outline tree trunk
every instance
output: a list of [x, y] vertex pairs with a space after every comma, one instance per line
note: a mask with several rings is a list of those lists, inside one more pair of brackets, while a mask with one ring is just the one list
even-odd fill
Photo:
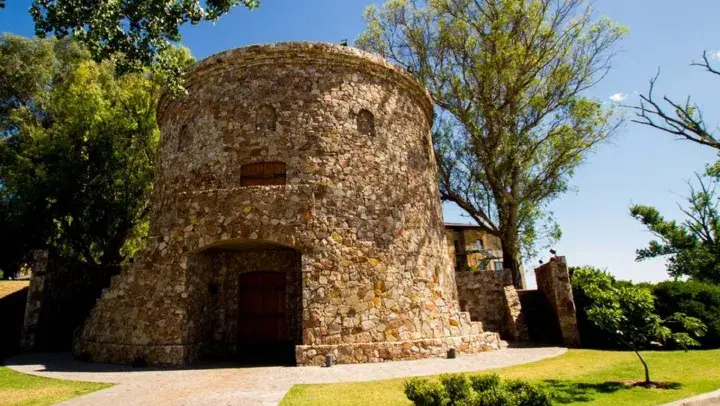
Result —
[[523, 283], [522, 272], [520, 264], [519, 243], [518, 233], [512, 228], [509, 230], [503, 230], [501, 240], [503, 255], [503, 269], [511, 269], [513, 284], [516, 289], [524, 289]]
[[648, 385], [651, 383], [650, 379], [649, 370], [648, 366], [640, 354], [638, 350], [634, 350], [635, 353], [640, 360], [643, 365], [645, 373], [645, 384]]

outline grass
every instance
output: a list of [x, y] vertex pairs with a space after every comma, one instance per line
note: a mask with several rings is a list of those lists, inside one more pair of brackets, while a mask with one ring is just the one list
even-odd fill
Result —
[[[629, 386], [635, 382], [643, 379], [643, 367], [632, 352], [585, 350], [569, 350], [565, 355], [529, 364], [495, 370], [501, 377], [526, 379], [538, 384], [550, 392], [556, 404], [581, 405], [585, 404], [614, 406], [621, 405], [655, 405], [712, 391], [720, 387], [720, 350], [701, 350], [685, 352], [644, 352], [643, 355], [650, 367], [651, 379], [655, 381], [671, 383], [672, 389], [650, 389]], [[388, 380], [354, 383], [303, 385], [294, 385], [281, 402], [281, 406], [312, 405], [410, 405], [403, 392], [403, 379]]]
[[58, 380], [24, 374], [13, 371], [5, 367], [0, 367], [0, 405], [51, 405], [68, 399], [112, 386], [111, 384], [72, 381]]
[[0, 281], [0, 299], [18, 291], [21, 290], [29, 285], [29, 281]]
[[[0, 365], [0, 405], [51, 405], [81, 395], [112, 386], [111, 384], [57, 380], [18, 373]], [[29, 281], [0, 281], [0, 301], [5, 298], [9, 301], [11, 295], [29, 286]], [[3, 331], [4, 336], [9, 332]], [[24, 305], [24, 298], [21, 303]]]

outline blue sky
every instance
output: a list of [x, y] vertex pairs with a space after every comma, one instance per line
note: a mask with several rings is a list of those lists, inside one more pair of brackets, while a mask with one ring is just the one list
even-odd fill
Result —
[[[563, 229], [563, 238], [553, 247], [573, 265], [588, 264], [604, 268], [621, 278], [639, 281], [656, 281], [667, 279], [662, 259], [639, 263], [634, 262], [635, 249], [645, 245], [652, 236], [628, 215], [628, 207], [635, 203], [654, 205], [670, 218], [681, 218], [676, 204], [687, 191], [686, 181], [718, 156], [712, 149], [673, 139], [669, 135], [629, 122], [609, 144], [602, 147], [578, 169], [572, 183], [576, 190], [566, 194], [550, 205]], [[720, 51], [720, 27], [717, 23], [720, 7], [718, 0], [695, 0], [683, 2], [664, 0], [595, 0], [596, 15], [605, 15], [627, 26], [630, 31], [609, 75], [589, 94], [610, 103], [610, 95], [626, 94], [625, 104], [637, 101], [637, 92], [646, 92], [649, 79], [661, 68], [657, 92], [681, 99], [690, 93], [703, 109], [711, 128], [715, 127], [720, 119], [720, 104], [716, 96], [720, 90], [720, 81], [696, 67], [688, 66], [692, 61], [700, 58], [703, 50]], [[238, 8], [215, 24], [184, 27], [184, 43], [198, 59], [229, 48], [250, 44], [290, 40], [326, 41], [337, 42], [346, 38], [352, 41], [363, 30], [362, 11], [371, 1], [351, 0], [263, 0], [260, 9], [251, 12]], [[7, 0], [7, 9], [0, 11], [0, 31], [29, 36], [33, 34], [32, 21], [28, 13], [29, 0]], [[467, 222], [455, 208], [445, 207], [446, 220]]]

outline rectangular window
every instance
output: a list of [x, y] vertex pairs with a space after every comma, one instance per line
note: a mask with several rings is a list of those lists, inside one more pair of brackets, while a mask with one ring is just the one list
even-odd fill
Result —
[[499, 261], [496, 261], [495, 264], [495, 270], [498, 271], [502, 271], [503, 269], [503, 263]]
[[484, 249], [484, 245], [482, 239], [477, 239], [476, 242], [476, 248], [481, 250]]
[[257, 162], [259, 163], [254, 163], [242, 165], [241, 170], [241, 186], [275, 185], [286, 185], [286, 164], [282, 162]]

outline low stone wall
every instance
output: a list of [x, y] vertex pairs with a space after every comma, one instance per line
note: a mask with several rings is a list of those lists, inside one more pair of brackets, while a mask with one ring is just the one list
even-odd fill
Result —
[[555, 315], [558, 321], [564, 346], [580, 346], [580, 340], [575, 307], [570, 279], [565, 257], [552, 257], [549, 262], [535, 269], [536, 278], [538, 290], [542, 292], [552, 307]]
[[339, 364], [352, 363], [362, 363], [405, 360], [413, 360], [434, 357], [445, 357], [449, 349], [454, 348], [460, 353], [471, 354], [500, 349], [500, 338], [498, 334], [493, 332], [479, 333], [475, 332], [471, 335], [428, 339], [406, 340], [393, 342], [306, 346], [296, 346], [296, 358], [298, 365], [324, 365], [326, 361], [326, 355], [332, 354], [335, 362]]
[[484, 330], [498, 332], [503, 338], [513, 340], [522, 340], [526, 338], [520, 303], [515, 289], [512, 285], [512, 277], [510, 270], [495, 271], [456, 272], [456, 280], [461, 311], [467, 311], [470, 315], [472, 320], [481, 322]]
[[112, 276], [120, 272], [120, 267], [105, 267], [76, 262], [41, 250], [35, 252], [31, 268], [33, 272], [29, 288], [25, 310], [25, 317], [21, 339], [21, 348], [25, 350], [69, 350], [72, 345], [73, 336], [77, 328], [82, 325], [102, 291], [109, 283]]

